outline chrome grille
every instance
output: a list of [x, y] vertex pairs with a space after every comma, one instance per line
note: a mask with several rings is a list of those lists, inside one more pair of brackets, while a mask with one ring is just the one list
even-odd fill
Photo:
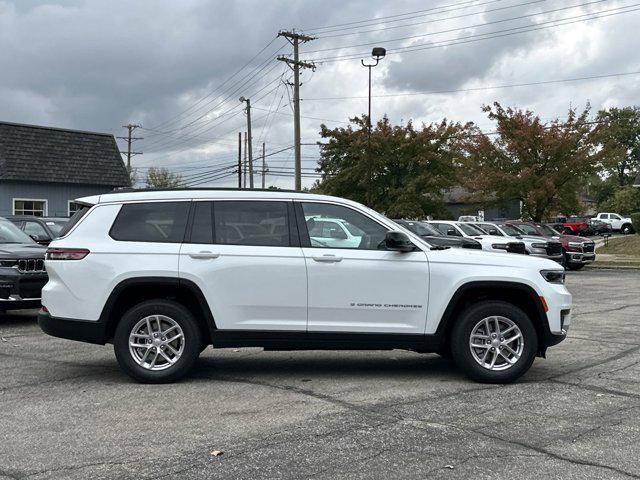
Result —
[[44, 259], [20, 259], [18, 261], [17, 268], [19, 272], [25, 273], [44, 272], [45, 270], [44, 263]]

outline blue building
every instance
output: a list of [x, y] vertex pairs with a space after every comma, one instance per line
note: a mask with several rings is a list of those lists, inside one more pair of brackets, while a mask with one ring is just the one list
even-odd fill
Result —
[[80, 197], [108, 192], [116, 188], [130, 186], [130, 179], [113, 135], [107, 134], [4, 122], [0, 122], [0, 216], [13, 215], [59, 216], [64, 217], [72, 215], [77, 207], [73, 200]]

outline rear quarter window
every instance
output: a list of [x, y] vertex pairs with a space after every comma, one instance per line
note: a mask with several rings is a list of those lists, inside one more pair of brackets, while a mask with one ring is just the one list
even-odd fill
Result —
[[124, 204], [118, 214], [110, 231], [110, 235], [114, 240], [124, 241], [166, 243], [181, 243], [184, 239], [190, 203], [191, 202], [157, 202]]
[[68, 222], [65, 223], [57, 234], [58, 237], [62, 237], [68, 234], [75, 225], [84, 217], [91, 207], [87, 205], [83, 205], [72, 215]]

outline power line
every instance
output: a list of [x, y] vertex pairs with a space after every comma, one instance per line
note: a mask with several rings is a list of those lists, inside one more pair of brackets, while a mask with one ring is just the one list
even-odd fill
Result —
[[[529, 26], [518, 27], [495, 31], [482, 34], [474, 34], [456, 39], [426, 44], [421, 44], [387, 50], [387, 55], [426, 50], [448, 46], [472, 43], [479, 41], [510, 36], [513, 35], [562, 26], [568, 25], [581, 22], [634, 12], [640, 9], [631, 7], [637, 7], [640, 3], [630, 5], [601, 11], [596, 13], [592, 13], [543, 22]], [[313, 59], [313, 61], [320, 63], [327, 63], [357, 59], [370, 54], [362, 52], [357, 54], [340, 55]]]
[[153, 128], [159, 128], [170, 123], [173, 123], [173, 120], [179, 118], [185, 113], [189, 111], [203, 101], [208, 98], [216, 92], [230, 81], [238, 74], [248, 66], [276, 41], [278, 37], [276, 36], [269, 42], [256, 54], [246, 63], [215, 88], [206, 95], [197, 101], [189, 107], [187, 109], [183, 110], [176, 115], [163, 122], [152, 127]]
[[[348, 49], [395, 42], [430, 36], [467, 30], [473, 28], [477, 28], [534, 17], [545, 14], [558, 12], [582, 7], [604, 2], [609, 0], [595, 0], [585, 3], [547, 10], [539, 12], [511, 17], [504, 19], [497, 20], [437, 31], [389, 39], [380, 39], [373, 42], [369, 42], [352, 45], [345, 45], [314, 50], [309, 50], [302, 53], [306, 54], [337, 50]], [[518, 6], [527, 5], [533, 3], [538, 3], [545, 0], [535, 0], [503, 8], [511, 8]], [[418, 25], [422, 23], [414, 23], [406, 26]], [[358, 32], [362, 34], [368, 32]], [[383, 29], [378, 29], [377, 32]]]
[[[365, 23], [374, 22], [373, 25], [378, 24], [405, 20], [407, 19], [391, 20], [390, 19], [407, 16], [414, 18], [465, 9], [499, 2], [505, 0], [492, 0], [473, 5], [469, 5], [477, 2], [475, 0], [470, 0], [451, 5], [447, 5], [393, 15], [377, 17], [364, 20], [350, 22], [322, 27], [318, 27], [305, 30], [315, 34], [321, 35], [325, 33], [353, 28], [358, 28], [361, 26], [370, 26], [368, 25], [361, 25]], [[442, 10], [449, 7], [457, 7], [447, 10]], [[333, 28], [335, 27], [347, 27], [345, 28]], [[358, 25], [358, 27], [353, 27], [353, 25]], [[432, 12], [434, 13], [424, 13], [426, 12]], [[434, 12], [436, 10], [441, 11]], [[320, 30], [326, 30], [323, 32]]]
[[[550, 84], [563, 83], [601, 79], [624, 76], [639, 75], [640, 71], [634, 71], [632, 72], [624, 72], [608, 74], [587, 76], [552, 80], [499, 85], [475, 87], [460, 89], [438, 90], [415, 92], [407, 92], [383, 94], [373, 95], [373, 97], [381, 98], [388, 97], [414, 96], [419, 95], [431, 95], [455, 93], [470, 92], [496, 89], [546, 85]], [[364, 99], [368, 96], [343, 96], [339, 97], [320, 97], [304, 98], [304, 101], [346, 100], [355, 99]]]

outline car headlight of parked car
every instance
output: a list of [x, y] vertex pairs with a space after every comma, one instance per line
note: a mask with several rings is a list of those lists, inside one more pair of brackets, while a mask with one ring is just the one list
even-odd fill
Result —
[[492, 244], [492, 248], [497, 249], [507, 250], [508, 246], [508, 244]]
[[580, 248], [582, 247], [582, 243], [580, 242], [568, 242], [568, 246], [574, 248]]
[[564, 284], [565, 280], [565, 270], [541, 270], [540, 272], [547, 282], [551, 283], [560, 284]]

